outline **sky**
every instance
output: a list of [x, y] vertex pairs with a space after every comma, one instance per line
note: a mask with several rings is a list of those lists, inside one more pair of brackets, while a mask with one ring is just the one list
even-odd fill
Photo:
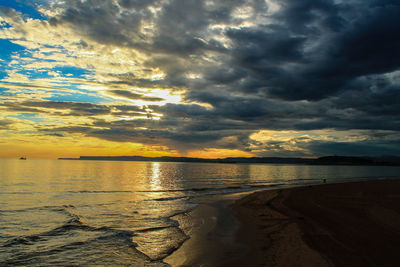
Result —
[[211, 158], [230, 157], [314, 157], [328, 155], [376, 156], [400, 154], [400, 2], [396, 0], [150, 0], [14, 0], [0, 0], [0, 157], [55, 158], [59, 157], [139, 155], [144, 156], [181, 156]]

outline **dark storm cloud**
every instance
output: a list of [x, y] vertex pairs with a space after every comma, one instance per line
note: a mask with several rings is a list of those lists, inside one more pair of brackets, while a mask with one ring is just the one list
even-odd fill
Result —
[[355, 89], [344, 92], [341, 98], [334, 100], [335, 105], [341, 108], [353, 108], [371, 116], [393, 117], [390, 121], [394, 122], [400, 118], [398, 116], [400, 108], [400, 94], [399, 73], [396, 78], [398, 84], [394, 85], [387, 77], [376, 76], [378, 77], [371, 77], [356, 82], [352, 86], [357, 88], [357, 90]]
[[259, 123], [258, 127], [262, 128], [277, 129], [281, 127], [276, 124], [270, 125], [265, 124], [272, 120], [281, 120], [290, 119], [290, 124], [282, 128], [291, 127], [296, 120], [312, 118], [318, 118], [323, 116], [327, 113], [327, 109], [325, 106], [318, 103], [310, 103], [299, 101], [286, 102], [288, 101], [266, 99], [265, 97], [253, 95], [231, 96], [221, 94], [217, 94], [205, 91], [193, 91], [186, 96], [188, 100], [211, 104], [213, 108], [212, 116], [219, 116], [228, 119], [240, 121], [252, 122], [254, 121]]
[[311, 26], [311, 23], [318, 21], [318, 26], [324, 29], [337, 31], [344, 27], [345, 22], [340, 13], [349, 7], [353, 7], [351, 5], [352, 1], [348, 1], [350, 4], [349, 6], [343, 5], [337, 5], [334, 1], [328, 0], [301, 0], [303, 1], [295, 0], [283, 0], [284, 9], [274, 16], [280, 21], [284, 21], [288, 28], [298, 33], [314, 34], [320, 30], [314, 27], [316, 26]]
[[243, 29], [232, 29], [227, 31], [227, 36], [234, 42], [235, 46], [233, 52], [236, 60], [241, 63], [245, 67], [259, 67], [271, 65], [272, 66], [278, 63], [282, 64], [286, 62], [301, 62], [305, 60], [301, 51], [306, 40], [306, 37], [292, 37], [286, 28], [276, 26], [258, 29], [247, 28]]
[[[234, 42], [234, 62], [238, 65], [250, 70], [252, 74], [262, 81], [260, 89], [272, 96], [289, 100], [297, 100], [301, 99], [316, 100], [325, 98], [347, 89], [350, 83], [359, 77], [372, 74], [378, 74], [398, 70], [400, 63], [399, 56], [400, 34], [396, 27], [400, 22], [400, 6], [391, 5], [372, 8], [367, 4], [352, 7], [358, 7], [366, 13], [361, 16], [355, 11], [354, 18], [345, 18], [350, 15], [341, 9], [345, 8], [328, 1], [286, 1], [286, 7], [279, 15], [281, 26], [269, 25], [262, 29], [239, 29], [231, 30], [228, 34]], [[330, 28], [326, 26], [327, 16], [334, 16], [336, 21], [340, 21], [340, 25]], [[298, 63], [292, 69], [288, 63]]]
[[[82, 43], [88, 38], [99, 43], [131, 48], [150, 57], [142, 68], [159, 68], [165, 75], [164, 79], [156, 80], [141, 78], [129, 72], [122, 75], [108, 74], [113, 80], [106, 84], [115, 88], [109, 93], [126, 98], [159, 101], [163, 99], [150, 98], [119, 89], [117, 85], [141, 86], [149, 88], [187, 89], [185, 101], [205, 104], [174, 104], [147, 107], [153, 111], [164, 115], [159, 121], [146, 121], [142, 120], [106, 122], [98, 120], [94, 122], [101, 130], [84, 127], [59, 129], [68, 132], [82, 132], [87, 135], [115, 141], [129, 141], [151, 143], [159, 142], [170, 146], [186, 148], [204, 148], [208, 147], [235, 148], [251, 151], [250, 147], [265, 146], [265, 150], [289, 153], [303, 153], [290, 151], [279, 141], [262, 144], [250, 139], [251, 134], [260, 130], [299, 130], [306, 131], [326, 129], [347, 130], [371, 130], [370, 137], [380, 130], [393, 131], [392, 135], [399, 136], [400, 124], [400, 30], [400, 2], [385, 0], [345, 1], [323, 0], [285, 0], [273, 2], [281, 8], [275, 11], [268, 1], [248, 0], [214, 1], [181, 0], [161, 1], [124, 0], [114, 1], [88, 0], [84, 1], [75, 0], [59, 3], [61, 12], [50, 20], [52, 25], [66, 24], [71, 26], [82, 35]], [[396, 141], [383, 141], [383, 136], [363, 142], [342, 143], [302, 140], [296, 141], [301, 149], [312, 151], [318, 154], [347, 154], [390, 153], [399, 154]], [[50, 108], [84, 116], [107, 114], [129, 115], [146, 114], [146, 108], [106, 106], [91, 104], [45, 102], [31, 102], [7, 107], [11, 109], [29, 109]]]

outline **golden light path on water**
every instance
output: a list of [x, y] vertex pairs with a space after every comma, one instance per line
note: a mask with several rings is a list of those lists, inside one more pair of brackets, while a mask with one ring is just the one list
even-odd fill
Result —
[[154, 191], [158, 191], [163, 189], [160, 179], [160, 163], [158, 162], [153, 162], [151, 163], [151, 167], [152, 173], [150, 183], [151, 189]]

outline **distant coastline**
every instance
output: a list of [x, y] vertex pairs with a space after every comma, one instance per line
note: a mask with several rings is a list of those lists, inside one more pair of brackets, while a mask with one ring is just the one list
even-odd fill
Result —
[[339, 156], [327, 156], [316, 158], [277, 157], [233, 157], [213, 159], [196, 158], [186, 157], [154, 157], [132, 156], [81, 156], [78, 158], [58, 158], [58, 160], [83, 160], [106, 161], [141, 161], [164, 162], [176, 162], [221, 163], [258, 163], [281, 164], [292, 164], [315, 165], [339, 165], [384, 166], [400, 166], [400, 157], [393, 156], [371, 157], [361, 157]]

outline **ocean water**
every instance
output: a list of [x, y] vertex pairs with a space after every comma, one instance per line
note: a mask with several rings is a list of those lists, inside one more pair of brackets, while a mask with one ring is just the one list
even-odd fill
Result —
[[57, 265], [80, 266], [94, 265], [113, 266], [117, 265], [130, 266], [167, 266], [162, 260], [175, 251], [190, 237], [180, 227], [174, 216], [190, 212], [197, 207], [197, 200], [204, 196], [221, 195], [269, 188], [322, 183], [320, 179], [325, 178], [330, 182], [338, 182], [400, 177], [400, 167], [356, 166], [315, 166], [293, 165], [177, 163], [93, 161], [24, 160], [0, 159], [0, 266], [52, 266]]

